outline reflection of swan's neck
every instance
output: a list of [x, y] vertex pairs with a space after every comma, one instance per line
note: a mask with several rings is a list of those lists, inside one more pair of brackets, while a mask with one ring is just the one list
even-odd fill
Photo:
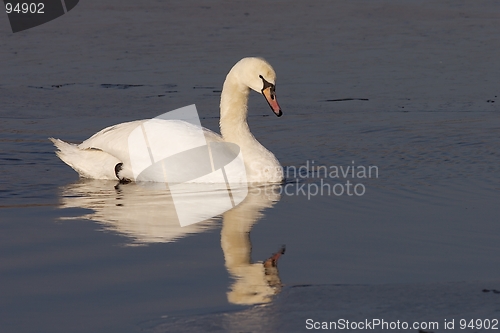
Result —
[[223, 226], [221, 232], [221, 244], [224, 254], [227, 267], [231, 274], [237, 276], [241, 275], [241, 267], [251, 266], [251, 245], [249, 233], [254, 223], [261, 218], [262, 215], [257, 208], [242, 204], [243, 210], [241, 207], [237, 207], [230, 211], [224, 213], [223, 218]]
[[223, 86], [221, 97], [220, 109], [221, 109], [220, 127], [221, 133], [225, 141], [238, 144], [241, 148], [256, 145], [260, 145], [250, 131], [247, 122], [247, 112], [248, 96], [250, 91], [249, 87], [243, 84], [239, 81], [234, 73], [230, 72], [227, 76]]
[[231, 210], [224, 213], [223, 218], [223, 224], [221, 232], [221, 245], [224, 255], [226, 267], [230, 274], [235, 280], [228, 295], [228, 299], [230, 303], [239, 304], [249, 304], [266, 303], [271, 301], [272, 296], [279, 292], [279, 287], [281, 284], [276, 266], [269, 268], [261, 262], [252, 263], [251, 256], [251, 251], [252, 247], [250, 239], [250, 231], [252, 227], [263, 215], [261, 211], [272, 206], [274, 201], [279, 200], [279, 195], [275, 192], [279, 187], [271, 187], [269, 188], [260, 188], [258, 193], [251, 192], [256, 188], [250, 189], [248, 195], [242, 203]]

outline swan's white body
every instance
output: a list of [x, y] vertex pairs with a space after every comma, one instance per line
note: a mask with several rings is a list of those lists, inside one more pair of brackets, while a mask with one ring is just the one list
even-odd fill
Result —
[[[220, 106], [221, 110], [220, 127], [222, 136], [203, 128], [203, 133], [207, 143], [216, 142], [224, 142], [235, 143], [240, 147], [246, 171], [246, 181], [253, 183], [267, 183], [280, 182], [284, 179], [281, 165], [273, 154], [260, 144], [250, 132], [247, 121], [247, 108], [248, 96], [250, 89], [263, 93], [276, 114], [280, 116], [281, 112], [274, 96], [275, 73], [271, 66], [261, 58], [244, 58], [233, 67], [227, 76], [222, 90]], [[111, 126], [102, 130], [78, 145], [70, 144], [58, 139], [50, 139], [58, 149], [57, 154], [63, 161], [77, 171], [81, 177], [97, 179], [105, 179], [136, 180], [132, 170], [128, 146], [128, 138], [132, 131], [146, 122], [152, 120], [139, 120]], [[178, 120], [156, 120], [158, 127], [158, 132], [168, 132], [169, 136], [180, 138], [168, 144], [178, 146], [176, 150], [182, 151], [191, 148], [189, 140], [200, 129], [189, 123]], [[160, 176], [147, 180], [163, 182], [165, 178]], [[210, 177], [203, 177], [199, 182], [214, 182]], [[273, 90], [268, 91], [264, 92], [265, 88], [271, 86]], [[116, 165], [120, 165], [117, 171]]]

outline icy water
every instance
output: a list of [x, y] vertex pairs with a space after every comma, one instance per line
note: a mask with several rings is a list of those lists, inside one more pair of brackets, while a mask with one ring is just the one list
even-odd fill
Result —
[[[491, 1], [405, 1], [352, 1], [339, 3], [275, 2], [214, 2], [186, 1], [181, 5], [161, 1], [148, 3], [112, 0], [98, 4], [84, 1], [63, 17], [28, 31], [12, 34], [6, 17], [0, 22], [0, 248], [0, 327], [2, 332], [43, 332], [306, 331], [306, 314], [326, 322], [343, 315], [361, 321], [368, 315], [407, 320], [441, 320], [458, 313], [471, 319], [498, 314], [500, 301], [500, 232], [499, 215], [500, 165], [499, 4]], [[228, 70], [241, 57], [256, 55], [266, 58], [278, 72], [277, 96], [285, 115], [276, 119], [261, 96], [253, 93], [249, 104], [251, 130], [289, 171], [285, 185], [252, 189], [244, 202], [233, 210], [183, 229], [171, 218], [167, 192], [152, 185], [82, 180], [55, 155], [48, 136], [78, 143], [105, 127], [119, 122], [149, 118], [189, 104], [196, 104], [203, 125], [218, 132], [218, 107], [221, 85]], [[279, 258], [278, 269], [261, 264], [286, 245], [286, 253]], [[437, 304], [435, 314], [426, 313], [427, 303]]]

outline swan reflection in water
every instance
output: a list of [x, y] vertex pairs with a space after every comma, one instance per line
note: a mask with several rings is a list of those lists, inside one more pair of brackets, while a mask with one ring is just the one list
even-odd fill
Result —
[[[150, 243], [173, 242], [192, 234], [203, 232], [217, 227], [219, 216], [207, 219], [201, 222], [181, 227], [176, 212], [173, 199], [164, 183], [136, 183], [114, 186], [116, 182], [97, 180], [82, 179], [63, 188], [61, 198], [61, 208], [83, 208], [91, 211], [76, 217], [64, 217], [63, 220], [72, 219], [87, 219], [97, 222], [105, 229], [129, 237], [131, 245], [145, 245]], [[256, 187], [248, 187], [248, 195], [239, 205], [223, 213], [222, 218], [221, 245], [224, 254], [226, 269], [235, 280], [228, 293], [228, 302], [235, 304], [247, 305], [270, 302], [273, 296], [281, 291], [281, 281], [279, 277], [277, 265], [278, 260], [285, 250], [283, 247], [263, 262], [252, 262], [250, 232], [254, 224], [262, 218], [262, 211], [273, 206], [280, 199], [279, 190], [281, 185], [267, 185]], [[225, 190], [204, 184], [186, 184], [185, 193], [180, 197], [176, 194], [175, 200], [183, 200], [183, 205], [192, 204], [192, 214], [204, 216], [199, 203], [206, 202], [212, 207], [218, 203], [225, 204]]]

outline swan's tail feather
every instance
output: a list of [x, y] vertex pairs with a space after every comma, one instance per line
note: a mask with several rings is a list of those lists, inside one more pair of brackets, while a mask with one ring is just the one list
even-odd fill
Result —
[[118, 163], [122, 163], [117, 158], [99, 149], [80, 149], [77, 145], [73, 144], [67, 143], [59, 139], [49, 138], [50, 141], [54, 144], [57, 149], [56, 154], [60, 159], [75, 170], [80, 176], [85, 178], [102, 179], [116, 180], [115, 167]]

